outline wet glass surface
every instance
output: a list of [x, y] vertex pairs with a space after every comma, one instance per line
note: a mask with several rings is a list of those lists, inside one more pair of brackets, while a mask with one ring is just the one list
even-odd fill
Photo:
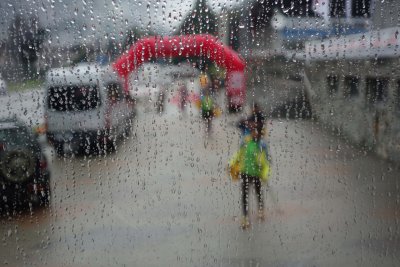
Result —
[[0, 265], [9, 266], [372, 266], [399, 266], [400, 135], [399, 106], [399, 4], [395, 1], [360, 0], [194, 1], [48, 1], [5, 1], [0, 4], [0, 231], [2, 238]]

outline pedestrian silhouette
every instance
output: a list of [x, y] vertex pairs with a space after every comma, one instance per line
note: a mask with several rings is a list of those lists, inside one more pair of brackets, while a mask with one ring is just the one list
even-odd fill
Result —
[[241, 225], [242, 229], [246, 229], [250, 227], [249, 212], [249, 189], [252, 183], [255, 187], [258, 205], [258, 217], [261, 221], [265, 219], [264, 199], [262, 187], [262, 182], [266, 182], [269, 176], [270, 168], [268, 150], [266, 143], [261, 141], [263, 134], [259, 129], [259, 125], [255, 122], [250, 122], [248, 126], [249, 127], [250, 133], [240, 146], [239, 150], [230, 161], [229, 166], [232, 178], [235, 179], [240, 179], [241, 183], [241, 193], [242, 215]]

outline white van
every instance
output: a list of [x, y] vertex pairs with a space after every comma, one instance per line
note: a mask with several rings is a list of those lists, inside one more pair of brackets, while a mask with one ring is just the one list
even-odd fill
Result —
[[121, 137], [130, 133], [133, 118], [135, 114], [134, 102], [130, 99], [129, 95], [124, 93], [122, 81], [110, 66], [103, 66], [92, 64], [82, 64], [73, 67], [52, 69], [47, 74], [45, 91], [45, 119], [47, 131], [47, 137], [50, 143], [54, 145], [57, 153], [61, 155], [67, 152], [88, 152], [94, 150], [102, 151], [115, 148], [115, 142]]

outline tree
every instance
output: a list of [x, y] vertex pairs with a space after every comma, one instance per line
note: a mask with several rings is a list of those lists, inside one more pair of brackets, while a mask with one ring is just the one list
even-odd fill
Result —
[[[218, 33], [217, 23], [218, 23], [216, 16], [209, 6], [207, 5], [206, 0], [196, 0], [191, 11], [188, 13], [178, 28], [174, 35], [193, 34], [208, 34], [217, 35]], [[206, 58], [202, 58], [194, 57], [188, 58], [183, 56], [172, 59], [172, 63], [176, 64], [180, 62], [189, 60], [191, 62], [195, 63], [197, 67], [203, 70], [207, 66], [211, 66], [212, 62]]]
[[259, 30], [266, 27], [273, 15], [274, 2], [271, 0], [265, 0], [261, 1], [256, 1], [251, 4], [251, 21], [255, 30]]
[[217, 24], [217, 20], [216, 16], [209, 6], [207, 5], [206, 0], [196, 0], [193, 8], [188, 14], [183, 21], [178, 29], [180, 34], [195, 34], [208, 33], [214, 35], [216, 35], [218, 31]]
[[140, 39], [146, 36], [152, 36], [156, 35], [155, 33], [149, 30], [146, 32], [140, 29], [136, 26], [135, 26], [131, 28], [126, 32], [126, 35], [122, 44], [122, 51], [124, 51], [128, 50], [131, 45]]
[[37, 74], [35, 64], [39, 56], [39, 54], [46, 36], [44, 28], [41, 27], [38, 18], [34, 16], [28, 18], [18, 15], [16, 15], [14, 19], [10, 25], [8, 31], [8, 49], [15, 62], [20, 64], [24, 73], [24, 77], [18, 77], [28, 79], [36, 77]]

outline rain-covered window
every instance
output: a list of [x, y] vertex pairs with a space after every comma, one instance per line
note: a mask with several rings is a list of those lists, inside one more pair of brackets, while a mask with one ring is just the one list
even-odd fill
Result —
[[332, 96], [337, 93], [337, 92], [339, 88], [339, 79], [338, 77], [333, 75], [328, 75], [326, 79], [326, 86], [329, 96]]
[[122, 100], [123, 98], [123, 92], [122, 85], [118, 83], [111, 83], [107, 85], [107, 90], [108, 98], [113, 102], [117, 102]]
[[363, 17], [365, 18], [370, 16], [371, 12], [371, 0], [352, 0], [352, 17]]
[[260, 266], [400, 266], [400, 0], [72, 0], [0, 0], [0, 266]]
[[346, 76], [344, 80], [345, 87], [344, 88], [344, 97], [347, 98], [353, 98], [359, 95], [359, 79], [358, 77], [350, 76]]
[[[346, 0], [333, 0], [329, 2], [329, 8], [330, 16], [333, 17], [344, 17], [346, 13]], [[325, 1], [320, 1], [323, 2]]]
[[368, 103], [371, 104], [378, 104], [386, 101], [388, 96], [388, 89], [389, 81], [387, 78], [381, 77], [377, 78], [373, 77], [375, 78], [367, 78], [366, 83], [366, 98]]
[[31, 138], [30, 134], [26, 131], [22, 130], [19, 128], [9, 127], [11, 128], [0, 129], [0, 144], [1, 142], [0, 149], [2, 150], [6, 150], [8, 146], [24, 145], [25, 143], [29, 142], [30, 138]]
[[53, 110], [62, 111], [82, 111], [87, 110], [94, 109], [100, 105], [99, 92], [96, 85], [81, 85], [77, 86], [71, 86], [53, 87], [49, 88], [48, 99], [48, 107]]

